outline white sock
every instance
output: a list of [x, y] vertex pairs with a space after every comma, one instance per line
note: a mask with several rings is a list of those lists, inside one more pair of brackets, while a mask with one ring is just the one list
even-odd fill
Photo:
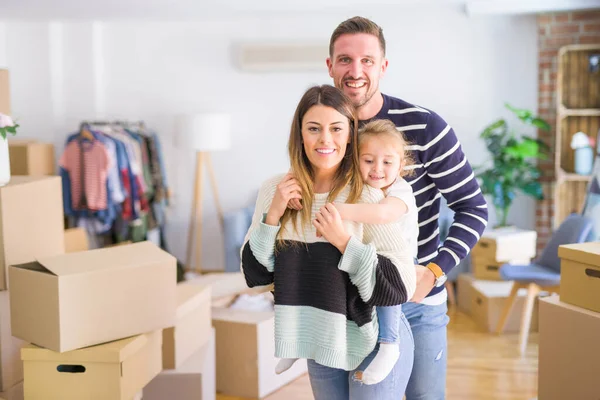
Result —
[[280, 374], [286, 371], [293, 366], [293, 364], [299, 359], [295, 358], [284, 358], [280, 360], [276, 366], [275, 370], [276, 374]]
[[372, 361], [362, 374], [362, 383], [369, 385], [376, 384], [385, 379], [392, 370], [396, 363], [399, 357], [399, 343], [380, 343], [380, 345], [377, 353]]

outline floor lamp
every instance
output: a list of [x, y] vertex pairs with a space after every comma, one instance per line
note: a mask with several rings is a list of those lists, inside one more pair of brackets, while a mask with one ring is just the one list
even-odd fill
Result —
[[201, 261], [202, 249], [202, 234], [204, 169], [205, 167], [208, 175], [220, 224], [223, 225], [223, 212], [219, 201], [217, 187], [210, 156], [210, 152], [229, 149], [231, 144], [230, 134], [231, 128], [231, 120], [229, 114], [213, 113], [178, 116], [177, 136], [181, 138], [180, 142], [182, 146], [193, 149], [196, 153], [196, 161], [193, 198], [189, 225], [185, 267], [187, 271], [191, 270], [193, 254], [195, 249], [194, 272], [202, 273]]

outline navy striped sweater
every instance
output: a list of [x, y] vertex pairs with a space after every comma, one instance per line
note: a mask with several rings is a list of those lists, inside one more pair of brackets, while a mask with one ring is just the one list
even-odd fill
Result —
[[[388, 119], [395, 123], [397, 129], [403, 132], [409, 142], [415, 164], [406, 168], [415, 170], [415, 175], [405, 178], [412, 187], [418, 209], [419, 223], [418, 250], [418, 262], [423, 265], [432, 262], [436, 263], [447, 273], [467, 255], [480, 238], [487, 224], [488, 216], [487, 204], [472, 169], [452, 128], [435, 112], [390, 96], [383, 95], [384, 103], [382, 109], [373, 119]], [[449, 207], [456, 213], [445, 242], [440, 245], [438, 221], [440, 210], [441, 195], [445, 197]], [[442, 291], [443, 287], [433, 289], [429, 297]]]

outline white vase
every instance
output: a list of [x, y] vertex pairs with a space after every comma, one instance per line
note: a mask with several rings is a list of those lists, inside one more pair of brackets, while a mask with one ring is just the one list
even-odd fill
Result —
[[10, 164], [9, 153], [8, 138], [4, 139], [5, 138], [0, 137], [0, 187], [4, 186], [9, 183], [11, 177]]

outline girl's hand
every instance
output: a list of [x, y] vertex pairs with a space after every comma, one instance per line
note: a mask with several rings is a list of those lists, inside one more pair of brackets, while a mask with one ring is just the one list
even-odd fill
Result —
[[286, 209], [288, 204], [291, 199], [301, 199], [301, 189], [295, 178], [293, 177], [291, 173], [288, 173], [277, 186], [273, 200], [270, 207], [265, 222], [269, 225], [277, 226]]
[[350, 235], [346, 232], [339, 213], [332, 203], [328, 203], [319, 210], [313, 223], [317, 230], [322, 236], [339, 250], [343, 254], [350, 239]]

